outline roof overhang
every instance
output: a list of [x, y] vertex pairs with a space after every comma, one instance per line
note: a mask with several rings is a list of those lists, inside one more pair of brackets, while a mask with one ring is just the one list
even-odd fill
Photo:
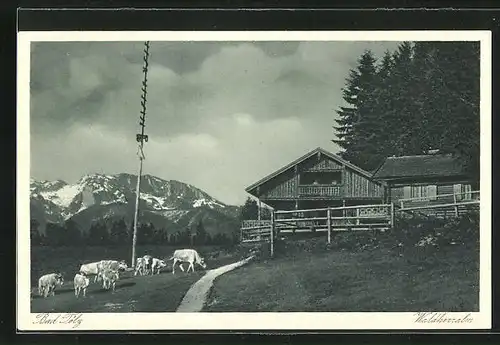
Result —
[[[256, 196], [252, 191], [277, 176], [293, 168], [297, 165], [309, 158], [317, 154], [322, 154], [357, 172], [362, 175], [372, 180], [373, 180], [373, 174], [364, 170], [349, 162], [343, 159], [339, 156], [330, 152], [318, 147], [281, 168], [259, 180], [245, 189], [245, 191], [255, 196]], [[372, 181], [376, 183], [382, 184], [381, 181]]]

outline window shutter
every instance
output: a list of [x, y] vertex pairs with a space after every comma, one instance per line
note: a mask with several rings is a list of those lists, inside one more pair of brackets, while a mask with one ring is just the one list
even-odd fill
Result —
[[460, 200], [462, 199], [462, 195], [459, 194], [462, 192], [462, 185], [460, 184], [454, 184], [453, 187], [453, 193], [456, 194], [456, 200]]
[[427, 196], [428, 196], [430, 200], [436, 200], [437, 196], [437, 186], [435, 185], [430, 185], [428, 186], [427, 187]]
[[466, 184], [464, 185], [463, 186], [463, 192], [465, 193], [464, 198], [464, 199], [469, 200], [473, 199], [472, 198], [472, 192], [471, 194], [472, 189], [470, 184]]
[[422, 198], [426, 198], [428, 197], [428, 193], [427, 188], [426, 186], [421, 186], [420, 189], [421, 196]]
[[411, 187], [409, 186], [405, 186], [403, 189], [403, 198], [405, 198], [406, 199], [411, 197]]

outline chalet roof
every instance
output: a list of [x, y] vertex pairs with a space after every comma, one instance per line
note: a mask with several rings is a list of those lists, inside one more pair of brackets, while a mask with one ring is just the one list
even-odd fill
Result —
[[283, 167], [253, 184], [244, 190], [248, 192], [290, 169], [296, 165], [317, 154], [320, 153], [357, 172], [362, 175], [372, 179], [372, 174], [343, 159], [337, 155], [327, 151], [320, 147], [318, 147], [299, 158], [295, 160]]
[[383, 179], [409, 177], [421, 177], [444, 176], [455, 176], [464, 175], [463, 169], [459, 160], [451, 155], [439, 154], [435, 154], [431, 155], [423, 155], [392, 157], [388, 157], [384, 162], [374, 173], [373, 177], [376, 179]]

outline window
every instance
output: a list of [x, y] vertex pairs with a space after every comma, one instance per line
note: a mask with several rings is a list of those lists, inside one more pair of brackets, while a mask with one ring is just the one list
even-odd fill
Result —
[[464, 200], [471, 200], [472, 198], [472, 189], [470, 184], [464, 184], [466, 185], [462, 185], [462, 193], [465, 193], [462, 196]]
[[[419, 185], [417, 186], [405, 187], [405, 198], [407, 193], [408, 195], [409, 193], [409, 198], [421, 198], [422, 202], [424, 200], [436, 200], [437, 196], [437, 186], [435, 185]], [[409, 189], [406, 191], [407, 187]]]
[[423, 198], [427, 197], [427, 186], [412, 186], [411, 191], [411, 198]]
[[427, 194], [430, 200], [436, 200], [437, 198], [437, 186], [435, 185], [428, 185], [427, 188]]
[[456, 200], [462, 200], [462, 185], [460, 184], [454, 184], [453, 187], [453, 192], [455, 195]]
[[411, 196], [411, 188], [410, 186], [407, 186], [403, 187], [403, 198], [406, 199], [410, 198]]

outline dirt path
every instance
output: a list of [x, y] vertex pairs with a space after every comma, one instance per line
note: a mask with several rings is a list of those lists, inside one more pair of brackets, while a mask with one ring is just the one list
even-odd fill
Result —
[[218, 276], [244, 265], [250, 261], [254, 256], [248, 258], [232, 264], [227, 265], [207, 271], [205, 275], [194, 284], [193, 284], [184, 297], [176, 311], [178, 312], [200, 312], [204, 305], [214, 281]]

